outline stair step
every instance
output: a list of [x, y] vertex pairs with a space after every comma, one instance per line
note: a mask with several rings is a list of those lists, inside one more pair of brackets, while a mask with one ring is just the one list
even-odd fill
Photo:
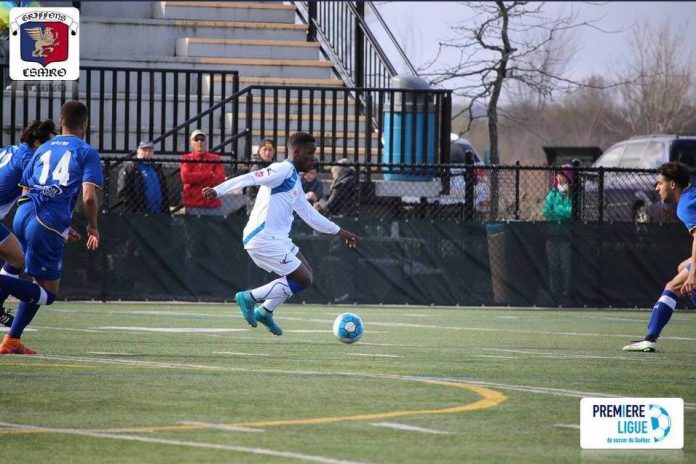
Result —
[[[98, 17], [81, 17], [82, 39], [80, 49], [81, 60], [98, 59], [118, 60], [124, 57], [133, 57], [133, 50], [137, 50], [139, 55], [167, 57], [175, 56], [177, 39], [183, 37], [199, 37], [229, 39], [250, 39], [306, 41], [307, 25], [248, 22], [173, 20], [126, 18], [115, 16], [117, 19]], [[117, 37], [105, 45], [103, 37], [106, 31], [112, 37]], [[102, 4], [107, 4], [112, 2], [98, 2]]]
[[296, 12], [295, 8], [291, 5], [264, 3], [242, 2], [227, 2], [197, 1], [195, 2], [153, 2], [152, 10], [154, 18], [201, 20], [217, 20], [221, 18], [238, 21], [250, 21], [274, 23], [293, 23]]
[[313, 60], [303, 60], [285, 59], [281, 60], [275, 59], [243, 58], [208, 57], [191, 57], [190, 59], [200, 63], [209, 64], [219, 64], [245, 66], [266, 66], [270, 67], [274, 66], [293, 67], [306, 67], [311, 68], [315, 67], [322, 68], [330, 68], [334, 65], [329, 61]]
[[237, 71], [239, 75], [280, 78], [301, 79], [329, 79], [332, 74], [331, 63], [315, 60], [282, 60], [281, 64], [274, 64], [274, 60], [263, 60], [224, 58], [180, 57], [170, 56], [154, 56], [138, 55], [140, 56], [81, 59], [81, 66], [104, 66], [124, 68], [164, 69], [175, 69], [184, 71], [188, 69], [226, 71]]
[[315, 42], [299, 41], [236, 39], [196, 38], [177, 38], [176, 51], [177, 56], [206, 57], [219, 57], [275, 59], [314, 60], [319, 59], [319, 44]]
[[[239, 75], [239, 82], [240, 90], [248, 86], [257, 85], [306, 87], [328, 87], [335, 88], [344, 87], [344, 83], [340, 79], [332, 78], [317, 78], [295, 77], [271, 77], [255, 75]], [[203, 80], [202, 90], [205, 95], [209, 92], [212, 84], [214, 94], [219, 94], [221, 89], [222, 80], [222, 76], [218, 75], [213, 75], [211, 84], [211, 78], [206, 76]], [[225, 87], [230, 88], [232, 81], [231, 76], [227, 76], [225, 80]], [[290, 90], [290, 96], [297, 96], [297, 90]], [[284, 93], [284, 89], [280, 89], [278, 93]]]
[[[259, 84], [264, 85], [311, 86], [344, 87], [343, 81], [339, 79], [333, 78], [318, 79], [316, 78], [294, 78], [254, 76], [239, 76], [240, 85], [242, 88], [242, 84], [247, 85]], [[214, 80], [220, 79], [220, 76], [215, 76]]]

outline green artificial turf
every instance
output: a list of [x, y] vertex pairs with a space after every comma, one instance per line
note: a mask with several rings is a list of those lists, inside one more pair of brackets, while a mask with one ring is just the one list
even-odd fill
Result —
[[[286, 332], [279, 338], [261, 328], [249, 329], [233, 305], [57, 303], [40, 311], [23, 340], [38, 356], [0, 356], [0, 423], [0, 457], [3, 462], [44, 463], [305, 462], [438, 463], [695, 462], [696, 418], [696, 313], [676, 312], [653, 353], [624, 353], [621, 346], [643, 334], [649, 313], [633, 311], [565, 311], [400, 307], [352, 307], [288, 305], [279, 308], [276, 319]], [[579, 449], [579, 398], [602, 395], [648, 397], [682, 397], [686, 403], [684, 449], [677, 451], [592, 451]], [[342, 344], [330, 334], [334, 317], [345, 310], [361, 314], [367, 330], [363, 338], [353, 345]]]

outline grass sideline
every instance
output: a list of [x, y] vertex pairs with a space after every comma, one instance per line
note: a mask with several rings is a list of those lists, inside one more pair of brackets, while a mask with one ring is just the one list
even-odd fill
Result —
[[[263, 328], [249, 329], [233, 305], [61, 303], [42, 309], [23, 339], [39, 356], [0, 356], [0, 390], [5, 394], [0, 414], [0, 455], [4, 462], [141, 463], [208, 462], [436, 463], [696, 462], [696, 418], [696, 312], [676, 312], [658, 345], [658, 354], [623, 353], [621, 346], [644, 333], [648, 314], [643, 311], [569, 311], [401, 307], [352, 307], [288, 305], [281, 308], [276, 319], [286, 332], [282, 337], [274, 337]], [[579, 446], [579, 400], [581, 396], [624, 396], [681, 397], [688, 404], [685, 413], [685, 447], [683, 451], [582, 451]], [[330, 334], [334, 317], [345, 310], [359, 313], [365, 322], [367, 333], [355, 345], [343, 345]]]

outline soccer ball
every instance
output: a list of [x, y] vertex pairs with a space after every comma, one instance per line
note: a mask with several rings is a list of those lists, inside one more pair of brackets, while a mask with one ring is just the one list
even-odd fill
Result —
[[670, 431], [671, 427], [671, 419], [669, 414], [666, 410], [659, 406], [654, 404], [649, 404], [649, 414], [650, 422], [653, 433], [654, 442], [659, 442], [666, 438]]
[[359, 316], [353, 313], [343, 313], [336, 318], [333, 325], [333, 333], [342, 343], [353, 343], [359, 340], [363, 334], [364, 330], [363, 322]]

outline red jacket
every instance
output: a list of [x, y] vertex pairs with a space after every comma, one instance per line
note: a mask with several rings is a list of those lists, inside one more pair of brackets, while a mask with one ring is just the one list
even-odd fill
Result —
[[[214, 187], [225, 180], [225, 174], [223, 165], [219, 163], [195, 163], [187, 162], [181, 163], [180, 172], [183, 188], [183, 200], [184, 206], [188, 207], [207, 208], [212, 209], [221, 207], [221, 202], [219, 198], [209, 200], [202, 197], [202, 189], [205, 187]], [[194, 153], [188, 153], [181, 156], [181, 160], [221, 160], [220, 156], [212, 153], [205, 153], [201, 155]]]

